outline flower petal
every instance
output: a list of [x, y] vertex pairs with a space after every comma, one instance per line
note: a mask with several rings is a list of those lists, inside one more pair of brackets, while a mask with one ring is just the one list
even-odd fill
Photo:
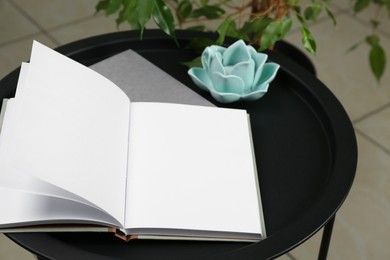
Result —
[[254, 75], [255, 71], [255, 63], [251, 58], [249, 61], [245, 62], [241, 62], [232, 67], [230, 74], [238, 77], [242, 79], [244, 83], [244, 92], [245, 92], [249, 91], [253, 84]]
[[254, 60], [256, 65], [256, 69], [261, 66], [265, 63], [268, 57], [268, 55], [264, 53], [257, 52], [252, 46], [247, 46], [248, 49], [252, 59]]
[[212, 72], [210, 76], [215, 91], [222, 93], [231, 93], [242, 94], [244, 90], [244, 84], [243, 80], [236, 76], [230, 75], [224, 75], [218, 72]]
[[212, 58], [209, 69], [209, 73], [216, 72], [218, 72], [222, 74], [225, 74], [225, 72], [224, 68], [222, 64], [222, 54], [217, 52], [213, 58]]
[[204, 90], [208, 91], [210, 87], [211, 89], [212, 87], [212, 82], [206, 70], [199, 68], [195, 67], [188, 70], [188, 73], [191, 77], [194, 83], [199, 87]]
[[244, 100], [251, 101], [257, 100], [258, 99], [262, 97], [266, 94], [267, 91], [259, 90], [257, 91], [255, 91], [242, 96], [241, 98]]
[[216, 53], [220, 53], [222, 55], [226, 49], [227, 48], [215, 45], [211, 45], [213, 46], [206, 47], [201, 56], [201, 60], [203, 67], [203, 68], [208, 69], [213, 58], [216, 54]]
[[280, 67], [280, 65], [275, 63], [269, 62], [271, 63], [266, 63], [263, 68], [263, 70], [259, 79], [257, 82], [254, 82], [254, 90], [259, 90], [260, 88], [264, 88], [265, 83], [266, 84], [269, 84], [275, 77], [277, 72]]
[[210, 90], [210, 94], [212, 95], [214, 99], [221, 103], [229, 103], [237, 101], [241, 98], [239, 94], [231, 93], [222, 93], [214, 91], [215, 90]]
[[217, 45], [211, 45], [210, 48], [211, 48], [213, 53], [218, 53], [216, 52], [223, 54], [226, 49], [227, 48]]
[[258, 82], [259, 79], [261, 75], [263, 68], [264, 65], [268, 57], [268, 55], [266, 54], [257, 52], [252, 46], [248, 46], [249, 51], [251, 55], [251, 57], [255, 62], [255, 73], [253, 82]]
[[226, 66], [232, 66], [240, 62], [244, 62], [249, 60], [250, 58], [251, 57], [246, 45], [243, 40], [238, 40], [226, 49], [223, 54], [223, 65]]
[[208, 64], [210, 55], [209, 51], [210, 53], [210, 47], [206, 47], [202, 53], [201, 58], [202, 65], [204, 69], [207, 69], [208, 68]]

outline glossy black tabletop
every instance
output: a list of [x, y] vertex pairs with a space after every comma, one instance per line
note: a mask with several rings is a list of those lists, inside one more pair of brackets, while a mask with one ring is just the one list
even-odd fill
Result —
[[[177, 32], [180, 48], [161, 31], [146, 31], [141, 42], [138, 32], [119, 32], [86, 39], [60, 47], [58, 51], [86, 65], [90, 65], [127, 49], [132, 49], [207, 99], [219, 106], [245, 108], [250, 114], [265, 220], [268, 238], [256, 243], [168, 241], [133, 241], [126, 243], [110, 234], [80, 233], [61, 233], [13, 234], [7, 235], [14, 241], [39, 256], [56, 259], [267, 259], [276, 257], [294, 248], [314, 234], [332, 218], [344, 201], [353, 182], [357, 160], [357, 149], [354, 131], [349, 118], [342, 106], [333, 94], [314, 76], [285, 57], [275, 52], [267, 52], [270, 61], [279, 63], [281, 67], [276, 78], [271, 84], [269, 91], [263, 98], [255, 102], [242, 102], [226, 105], [215, 103], [209, 95], [196, 87], [187, 74], [187, 68], [182, 63], [200, 55], [185, 47], [194, 36], [215, 37], [211, 34], [182, 31]], [[16, 70], [0, 81], [0, 98], [12, 97], [15, 91], [19, 70]]]

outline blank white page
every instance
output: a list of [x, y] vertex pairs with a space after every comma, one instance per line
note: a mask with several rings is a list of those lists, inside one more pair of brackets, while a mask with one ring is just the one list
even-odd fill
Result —
[[127, 96], [111, 82], [102, 76], [82, 65], [34, 41], [31, 59], [21, 91], [14, 100], [12, 125], [7, 124], [8, 130], [1, 143], [0, 150], [0, 174], [15, 174], [21, 176], [28, 174], [45, 182], [50, 183], [83, 198], [108, 212], [122, 223], [124, 218], [125, 187], [127, 159], [128, 129], [130, 102]]
[[5, 198], [13, 198], [0, 200], [0, 206], [2, 210], [2, 214], [0, 214], [0, 229], [6, 227], [13, 227], [40, 224], [61, 224], [72, 223], [105, 224], [109, 226], [114, 226], [119, 227], [122, 225], [119, 223], [109, 215], [92, 207], [76, 202], [55, 197], [45, 196], [37, 194], [25, 193], [21, 191], [0, 188], [0, 197]]
[[20, 71], [18, 80], [17, 87], [15, 95], [15, 97], [20, 97], [18, 96], [23, 95], [24, 89], [25, 85], [26, 87], [25, 81], [27, 77], [28, 73], [29, 63], [23, 62], [22, 62]]
[[246, 111], [185, 105], [157, 103], [144, 103], [132, 102], [131, 110], [129, 152], [129, 166], [127, 194], [126, 228], [164, 228], [261, 233], [259, 205], [255, 181], [255, 172]]

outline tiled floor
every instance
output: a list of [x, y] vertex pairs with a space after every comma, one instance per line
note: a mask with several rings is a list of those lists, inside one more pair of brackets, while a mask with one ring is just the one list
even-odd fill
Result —
[[[332, 8], [336, 15], [338, 23], [335, 28], [327, 17], [323, 17], [312, 27], [318, 44], [318, 54], [312, 58], [318, 72], [318, 76], [335, 94], [344, 105], [355, 126], [359, 149], [359, 159], [356, 179], [349, 196], [337, 216], [328, 259], [390, 259], [390, 78], [390, 69], [388, 67], [379, 87], [368, 70], [367, 49], [364, 45], [352, 53], [345, 53], [348, 48], [371, 31], [366, 19], [376, 11], [371, 9], [354, 17], [348, 7], [349, 0], [333, 1]], [[58, 0], [0, 0], [0, 79], [29, 58], [32, 38], [50, 46], [55, 47], [79, 39], [116, 30], [114, 18], [107, 18], [100, 14], [94, 16], [94, 6], [98, 0], [72, 0], [68, 1]], [[280, 258], [282, 259], [316, 259], [321, 234], [317, 234], [298, 248]], [[0, 259], [35, 259], [32, 255], [3, 236], [0, 236]], [[390, 56], [390, 19], [378, 30], [382, 38], [382, 44]], [[288, 40], [300, 46], [299, 31], [289, 35]]]

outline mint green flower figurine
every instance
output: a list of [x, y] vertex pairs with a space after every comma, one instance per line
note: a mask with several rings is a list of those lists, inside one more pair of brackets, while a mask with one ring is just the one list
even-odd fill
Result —
[[280, 65], [270, 62], [266, 64], [267, 54], [259, 53], [251, 46], [247, 46], [243, 40], [239, 40], [227, 48], [214, 45], [207, 47], [203, 52], [201, 58], [203, 68], [191, 68], [188, 72], [195, 84], [204, 90], [209, 91], [216, 100], [222, 103], [229, 103], [241, 100], [246, 100], [250, 101], [260, 99], [267, 91], [270, 83], [275, 77]]

